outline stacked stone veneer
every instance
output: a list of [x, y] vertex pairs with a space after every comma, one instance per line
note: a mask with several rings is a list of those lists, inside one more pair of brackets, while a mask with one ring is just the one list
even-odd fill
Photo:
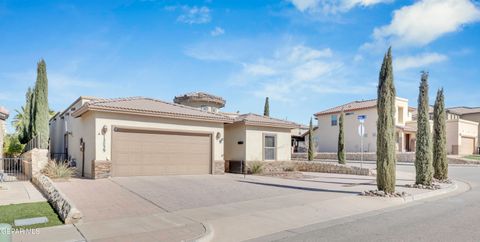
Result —
[[353, 166], [331, 163], [324, 162], [318, 161], [305, 161], [297, 160], [299, 161], [292, 160], [294, 161], [277, 161], [271, 162], [259, 161], [247, 162], [247, 167], [251, 167], [252, 163], [257, 163], [259, 162], [263, 164], [263, 173], [267, 174], [270, 173], [275, 173], [294, 170], [296, 171], [311, 172], [330, 173], [343, 174], [356, 175], [369, 176], [374, 174], [370, 169]]
[[66, 224], [70, 224], [75, 223], [81, 220], [82, 216], [81, 212], [77, 209], [74, 205], [54, 184], [51, 179], [44, 175], [40, 174], [36, 174], [32, 177], [32, 181], [40, 190], [47, 198], [50, 203], [54, 208], [59, 216]]
[[93, 177], [92, 176], [93, 179], [106, 178], [111, 177], [112, 167], [112, 163], [111, 161], [107, 161], [97, 160], [93, 162], [95, 164], [92, 166], [92, 170], [93, 169], [91, 173]]
[[213, 161], [213, 165], [212, 174], [216, 175], [220, 175], [225, 173], [225, 161], [221, 160], [223, 161]]
[[[415, 158], [415, 152], [401, 152], [403, 153], [398, 153], [396, 154], [398, 163], [399, 162], [414, 162]], [[337, 160], [337, 153], [328, 153], [322, 152], [316, 154], [315, 159]], [[346, 153], [346, 159], [349, 160], [361, 160], [362, 158], [362, 154], [358, 152], [350, 152]], [[363, 153], [363, 160], [368, 161], [376, 161], [376, 153], [370, 152], [366, 153]], [[305, 153], [296, 153], [292, 154], [292, 159], [301, 160], [303, 160], [307, 158], [307, 154]]]

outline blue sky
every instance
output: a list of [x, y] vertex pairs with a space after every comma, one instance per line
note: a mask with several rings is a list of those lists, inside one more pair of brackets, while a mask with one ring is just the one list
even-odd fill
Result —
[[433, 103], [436, 88], [445, 87], [447, 106], [480, 106], [480, 7], [478, 1], [464, 0], [420, 0], [416, 1], [382, 0], [321, 0], [169, 1], [152, 0], [134, 1], [0, 1], [0, 104], [13, 112], [23, 104], [25, 90], [34, 84], [37, 60], [44, 58], [47, 62], [50, 106], [57, 111], [64, 109], [80, 95], [107, 97], [144, 96], [170, 101], [176, 95], [192, 91], [204, 91], [224, 97], [228, 101], [224, 111], [234, 111], [262, 113], [265, 96], [270, 96], [271, 116], [306, 124], [313, 113], [350, 101], [375, 98], [379, 69], [383, 55], [389, 45], [393, 45], [395, 80], [398, 96], [409, 98], [411, 106], [416, 106], [420, 71], [430, 71], [430, 98]]

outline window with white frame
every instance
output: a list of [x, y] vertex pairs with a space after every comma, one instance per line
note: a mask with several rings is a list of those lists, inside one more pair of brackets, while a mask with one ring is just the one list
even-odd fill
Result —
[[275, 135], [271, 135], [267, 134], [265, 135], [264, 136], [264, 160], [276, 160], [276, 137]]

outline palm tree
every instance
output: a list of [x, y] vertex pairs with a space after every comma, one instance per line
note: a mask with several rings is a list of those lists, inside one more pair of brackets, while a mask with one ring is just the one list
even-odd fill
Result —
[[23, 105], [20, 110], [16, 109], [15, 110], [16, 113], [12, 122], [13, 127], [14, 127], [16, 132], [19, 133], [23, 130], [26, 121], [25, 120], [25, 109]]

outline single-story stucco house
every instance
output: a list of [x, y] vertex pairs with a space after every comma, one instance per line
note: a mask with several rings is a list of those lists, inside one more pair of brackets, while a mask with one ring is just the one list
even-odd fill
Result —
[[[360, 152], [362, 140], [358, 132], [358, 128], [360, 124], [359, 119], [364, 119], [364, 124], [365, 130], [363, 140], [363, 152], [376, 152], [376, 135], [377, 129], [376, 125], [378, 117], [376, 103], [376, 99], [369, 100], [355, 101], [341, 105], [318, 112], [314, 115], [318, 122], [318, 129], [314, 131], [314, 138], [318, 152], [337, 152], [338, 138], [338, 119], [341, 111], [343, 110], [345, 114], [345, 119], [344, 123], [345, 131], [344, 130], [346, 152]], [[476, 153], [478, 145], [478, 133], [479, 123], [467, 120], [451, 111], [447, 109], [446, 133], [447, 131], [447, 153], [457, 155], [466, 155]], [[416, 115], [416, 109], [408, 105], [408, 100], [404, 98], [396, 97], [395, 102], [396, 145], [398, 152], [415, 152], [417, 126]], [[430, 126], [433, 130], [433, 121], [430, 119]]]
[[50, 121], [51, 157], [58, 159], [69, 160], [76, 164], [79, 174], [85, 177], [96, 178], [112, 176], [138, 176], [188, 174], [223, 174], [230, 161], [248, 161], [291, 160], [290, 132], [294, 123], [253, 114], [235, 115], [219, 112], [226, 102], [222, 98], [205, 93], [195, 92], [175, 97], [174, 103], [167, 102], [151, 98], [139, 97], [107, 99], [88, 97], [80, 97], [65, 110], [55, 115]]

